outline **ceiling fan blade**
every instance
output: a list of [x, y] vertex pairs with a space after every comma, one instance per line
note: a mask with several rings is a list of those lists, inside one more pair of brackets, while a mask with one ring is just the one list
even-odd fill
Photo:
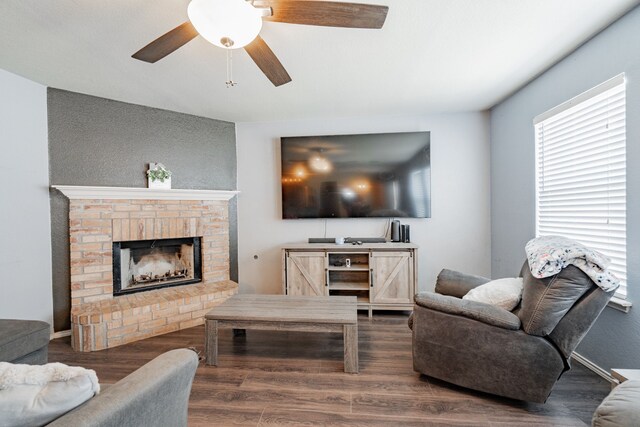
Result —
[[281, 63], [263, 39], [258, 35], [249, 45], [245, 46], [245, 50], [268, 79], [277, 87], [287, 83], [291, 81], [291, 78]]
[[268, 2], [274, 12], [272, 16], [264, 17], [263, 20], [288, 23], [321, 26], [355, 28], [381, 29], [384, 24], [388, 10], [388, 6], [355, 3], [300, 0], [275, 0]]
[[154, 63], [163, 58], [184, 45], [196, 37], [199, 34], [191, 23], [188, 21], [179, 26], [156, 39], [132, 55], [133, 58], [150, 63]]

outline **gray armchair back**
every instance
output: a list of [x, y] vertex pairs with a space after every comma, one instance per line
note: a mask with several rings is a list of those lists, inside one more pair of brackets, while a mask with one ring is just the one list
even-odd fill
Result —
[[521, 306], [518, 314], [523, 324], [523, 329], [529, 334], [540, 336], [547, 336], [562, 352], [565, 358], [569, 359], [572, 353], [591, 327], [612, 296], [614, 292], [607, 293], [593, 283], [591, 279], [577, 267], [569, 266], [556, 275], [545, 279], [538, 279], [532, 276], [527, 262], [525, 262], [520, 272], [525, 284]]
[[569, 266], [556, 275], [545, 279], [534, 279], [526, 262], [521, 271], [524, 282], [523, 297], [520, 305], [512, 313], [496, 306], [459, 299], [471, 289], [490, 280], [444, 269], [438, 277], [434, 294], [427, 292], [416, 295], [414, 310], [410, 322], [413, 332], [413, 358], [415, 371], [468, 388], [522, 400], [544, 402], [562, 373], [571, 368], [568, 358], [593, 324], [613, 294], [602, 291], [578, 268]]

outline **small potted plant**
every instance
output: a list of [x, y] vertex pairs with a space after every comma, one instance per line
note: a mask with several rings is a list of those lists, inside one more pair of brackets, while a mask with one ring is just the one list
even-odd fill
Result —
[[150, 163], [147, 172], [148, 184], [148, 188], [161, 189], [171, 189], [171, 178], [172, 172], [167, 169], [162, 163]]

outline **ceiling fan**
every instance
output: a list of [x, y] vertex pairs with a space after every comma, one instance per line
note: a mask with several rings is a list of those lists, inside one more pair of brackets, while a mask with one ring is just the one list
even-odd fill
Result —
[[281, 63], [267, 44], [259, 35], [263, 21], [332, 27], [378, 29], [382, 28], [388, 11], [388, 6], [355, 3], [314, 0], [191, 0], [188, 9], [189, 20], [156, 39], [132, 55], [133, 58], [150, 63], [154, 63], [178, 49], [199, 35], [215, 45], [227, 49], [243, 48], [266, 76], [276, 87], [290, 82], [291, 78]]

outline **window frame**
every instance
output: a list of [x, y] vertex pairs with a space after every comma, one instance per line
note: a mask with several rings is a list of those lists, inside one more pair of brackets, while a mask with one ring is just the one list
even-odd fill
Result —
[[[570, 111], [576, 112], [586, 105], [598, 105], [593, 99], [622, 86], [624, 102], [623, 106], [624, 110], [623, 144], [624, 168], [624, 243], [624, 275], [621, 279], [621, 285], [613, 296], [623, 301], [619, 304], [624, 305], [627, 294], [628, 260], [627, 239], [628, 230], [627, 223], [627, 149], [626, 126], [626, 86], [625, 75], [622, 73], [535, 117], [533, 121], [535, 149], [535, 236], [545, 235], [540, 233], [541, 203], [540, 197], [541, 187], [545, 185], [540, 181], [545, 178], [541, 174], [545, 166], [540, 164], [540, 160], [544, 154], [544, 140], [540, 137], [544, 130], [540, 128], [545, 124], [571, 115]], [[607, 165], [612, 164], [611, 160], [607, 159]], [[584, 226], [581, 230], [588, 230], [588, 226]], [[549, 152], [554, 148], [547, 148]], [[594, 118], [593, 123], [598, 123]], [[606, 185], [612, 185], [608, 181]], [[560, 157], [562, 162], [566, 161]]]

